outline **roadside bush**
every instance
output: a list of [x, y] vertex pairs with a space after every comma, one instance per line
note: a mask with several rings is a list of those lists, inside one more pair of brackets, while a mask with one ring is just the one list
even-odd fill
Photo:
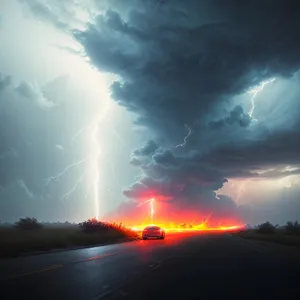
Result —
[[276, 229], [279, 226], [277, 225], [273, 225], [273, 224], [269, 222], [264, 222], [266, 223], [263, 223], [257, 226], [257, 232], [260, 233], [267, 234], [271, 234], [275, 233]]
[[293, 221], [289, 221], [289, 223], [288, 221], [285, 227], [286, 232], [290, 234], [300, 234], [300, 225], [298, 221], [292, 222]]
[[108, 224], [104, 222], [99, 221], [95, 218], [91, 219], [88, 219], [88, 220], [78, 224], [81, 229], [85, 232], [92, 232], [103, 231], [107, 231], [109, 228]]
[[121, 235], [128, 235], [126, 236], [132, 235], [136, 235], [136, 233], [130, 229], [124, 227], [122, 223], [113, 223], [100, 221], [95, 218], [91, 218], [93, 219], [88, 219], [88, 220], [78, 224], [79, 226], [84, 232], [89, 233], [102, 232], [100, 233], [111, 231], [113, 231], [120, 234]]
[[248, 224], [246, 224], [244, 228], [244, 230], [248, 230], [253, 228], [252, 225]]
[[42, 224], [39, 223], [36, 218], [33, 218], [28, 217], [24, 218], [20, 218], [17, 222], [15, 222], [14, 226], [19, 229], [24, 230], [32, 230], [41, 229], [43, 227]]

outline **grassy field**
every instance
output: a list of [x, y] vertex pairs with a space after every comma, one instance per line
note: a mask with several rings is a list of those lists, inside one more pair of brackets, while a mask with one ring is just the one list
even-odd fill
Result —
[[44, 226], [43, 228], [32, 230], [21, 230], [12, 226], [0, 227], [0, 257], [12, 257], [27, 253], [45, 251], [55, 249], [71, 248], [113, 243], [136, 239], [137, 235], [133, 232], [111, 228], [94, 232], [86, 232], [76, 225], [70, 225], [68, 226], [63, 225], [54, 227], [48, 226]]
[[241, 231], [234, 234], [246, 239], [251, 239], [264, 241], [282, 244], [282, 245], [295, 246], [300, 247], [300, 234], [293, 234], [289, 233], [284, 229], [277, 229], [272, 233], [262, 233], [255, 229], [250, 229], [242, 231]]

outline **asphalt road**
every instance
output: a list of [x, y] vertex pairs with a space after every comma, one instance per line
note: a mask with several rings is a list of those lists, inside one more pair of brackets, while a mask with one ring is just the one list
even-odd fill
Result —
[[226, 297], [230, 299], [238, 299], [251, 297], [255, 299], [298, 299], [300, 288], [300, 253], [296, 250], [274, 245], [265, 245], [255, 242], [249, 242], [229, 234], [200, 235], [190, 234], [167, 235], [165, 240], [149, 240], [77, 250], [67, 251], [2, 260], [0, 260], [0, 299], [47, 299], [56, 300], [60, 299], [69, 300], [132, 299], [173, 299], [220, 299]]

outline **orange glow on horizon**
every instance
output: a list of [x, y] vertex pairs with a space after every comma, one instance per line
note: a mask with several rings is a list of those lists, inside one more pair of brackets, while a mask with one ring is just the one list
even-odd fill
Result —
[[151, 224], [147, 223], [134, 226], [130, 226], [131, 229], [135, 231], [141, 231], [146, 227], [150, 225], [155, 225], [160, 227], [169, 232], [175, 231], [179, 232], [184, 231], [196, 231], [200, 232], [211, 231], [231, 231], [240, 230], [244, 228], [245, 228], [245, 224], [238, 224], [226, 226], [210, 226], [205, 222], [195, 225], [190, 224], [186, 223], [182, 224], [178, 224], [170, 223], [171, 224], [163, 223], [159, 223]]
[[91, 222], [101, 222], [109, 224], [115, 224], [118, 226], [119, 223], [122, 227], [130, 229], [134, 231], [138, 232], [142, 231], [145, 227], [150, 226], [158, 226], [162, 228], [167, 232], [209, 232], [207, 231], [215, 232], [219, 232], [234, 231], [241, 230], [245, 228], [245, 224], [231, 223], [236, 225], [227, 225], [211, 226], [205, 221], [199, 224], [181, 223], [166, 223], [162, 222], [156, 223], [144, 223], [137, 225], [133, 226], [125, 223], [124, 222], [102, 221], [95, 217], [88, 220]]
[[113, 216], [109, 216], [111, 221], [117, 221], [117, 223], [121, 223], [126, 227], [138, 232], [143, 230], [146, 227], [150, 225], [156, 225], [168, 232], [175, 231], [173, 232], [192, 231], [196, 232], [215, 231], [234, 231], [244, 229], [245, 225], [242, 221], [238, 221], [239, 217], [214, 215], [208, 211], [203, 211], [201, 212], [196, 210], [191, 207], [177, 207], [172, 203], [167, 203], [163, 201], [157, 201], [157, 197], [154, 196], [149, 199], [141, 202], [148, 205], [141, 205], [128, 211], [122, 211]]

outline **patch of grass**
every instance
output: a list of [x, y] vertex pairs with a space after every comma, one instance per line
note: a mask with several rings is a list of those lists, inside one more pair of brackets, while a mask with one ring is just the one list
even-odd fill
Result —
[[271, 224], [270, 221], [257, 226], [256, 228], [250, 229], [246, 229], [234, 234], [246, 239], [251, 239], [278, 243], [284, 245], [295, 246], [300, 247], [300, 226], [298, 222], [293, 222], [289, 221], [284, 227], [280, 228]]
[[26, 253], [45, 251], [55, 249], [74, 248], [72, 247], [91, 246], [101, 244], [112, 243], [135, 239], [138, 237], [136, 233], [119, 225], [107, 223], [103, 223], [101, 228], [96, 229], [98, 230], [87, 231], [77, 225], [70, 225], [66, 226], [62, 225], [53, 227], [49, 226], [38, 227], [38, 229], [28, 230], [20, 230], [19, 228], [12, 226], [0, 227], [0, 239], [1, 243], [0, 252], [0, 256], [5, 257], [11, 257]]

